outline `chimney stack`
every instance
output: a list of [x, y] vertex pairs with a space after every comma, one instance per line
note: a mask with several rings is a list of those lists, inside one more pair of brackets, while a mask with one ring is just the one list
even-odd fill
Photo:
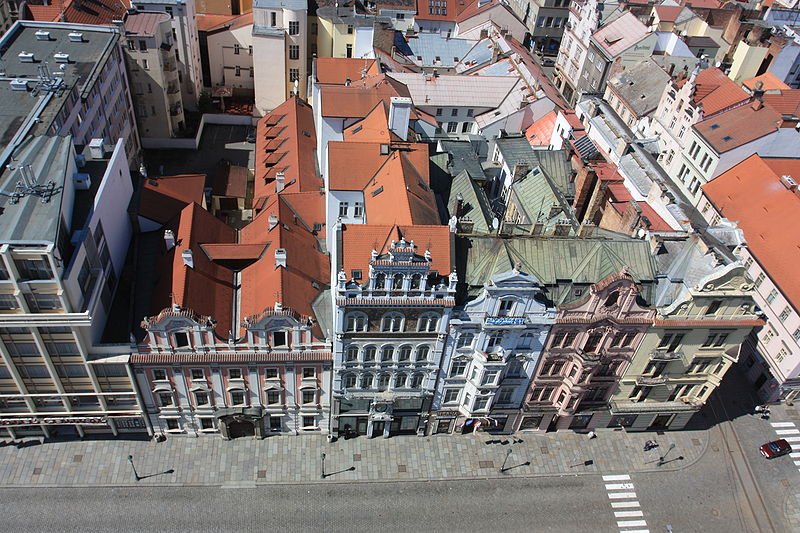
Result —
[[182, 252], [182, 256], [185, 267], [186, 266], [193, 269], [194, 267], [193, 257], [193, 253], [191, 249], [187, 249]]
[[285, 185], [285, 175], [283, 171], [279, 171], [276, 175], [276, 191], [279, 193], [284, 189]]
[[167, 229], [164, 233], [164, 239], [166, 250], [168, 251], [175, 247], [175, 238], [173, 230]]
[[273, 229], [278, 225], [279, 221], [278, 217], [275, 215], [270, 215], [268, 218], [268, 230], [270, 231]]
[[287, 256], [286, 249], [282, 248], [277, 248], [274, 253], [275, 257], [275, 268], [282, 267], [286, 268], [287, 264]]

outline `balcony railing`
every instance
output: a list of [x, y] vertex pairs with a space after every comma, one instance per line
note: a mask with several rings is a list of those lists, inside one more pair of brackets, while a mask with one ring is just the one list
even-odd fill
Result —
[[182, 111], [182, 107], [179, 102], [169, 108], [169, 112], [171, 116], [178, 116]]
[[650, 359], [653, 361], [672, 361], [679, 360], [683, 359], [683, 355], [682, 351], [678, 350], [674, 350], [670, 351], [666, 348], [661, 349], [657, 349], [653, 350], [650, 354]]
[[656, 386], [665, 384], [667, 381], [667, 376], [638, 376], [635, 381], [637, 386]]
[[179, 92], [180, 88], [178, 84], [176, 83], [170, 83], [167, 88], [167, 94], [175, 94]]

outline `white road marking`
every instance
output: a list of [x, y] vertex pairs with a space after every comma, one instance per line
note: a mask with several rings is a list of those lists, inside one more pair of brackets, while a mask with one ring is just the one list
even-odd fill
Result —
[[792, 428], [794, 429], [790, 429], [776, 430], [776, 434], [779, 435], [796, 435], [800, 434], [800, 429]]
[[792, 427], [796, 427], [795, 423], [793, 422], [775, 422], [771, 423], [772, 428]]
[[790, 443], [800, 442], [800, 436], [787, 436], [782, 438], [785, 440]]
[[619, 483], [617, 484], [605, 484], [605, 487], [607, 491], [616, 490], [629, 490], [634, 488], [634, 487], [633, 483]]
[[646, 520], [634, 520], [632, 521], [618, 521], [617, 524], [619, 528], [632, 527], [636, 527], [647, 526]]
[[800, 452], [792, 452], [788, 455], [793, 458], [800, 458]]
[[640, 507], [640, 503], [637, 501], [626, 501], [624, 502], [611, 502], [611, 506], [615, 509], [622, 508], [636, 508]]
[[643, 517], [643, 512], [639, 510], [637, 511], [618, 511], [614, 512], [615, 518], [626, 518]]
[[630, 476], [628, 475], [603, 475], [602, 478], [604, 482], [615, 481], [626, 481], [630, 480]]
[[622, 533], [650, 533], [650, 530], [648, 529], [638, 529], [636, 530], [626, 530], [620, 532]]
[[800, 461], [794, 461], [794, 463], [796, 466], [800, 466]]
[[634, 492], [619, 492], [615, 493], [608, 493], [609, 498], [612, 499], [631, 499], [631, 498], [635, 499], [636, 497], [636, 493]]

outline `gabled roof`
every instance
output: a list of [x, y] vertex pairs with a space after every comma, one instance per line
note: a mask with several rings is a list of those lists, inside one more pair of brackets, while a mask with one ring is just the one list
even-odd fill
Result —
[[704, 193], [722, 216], [737, 223], [739, 228], [744, 231], [748, 249], [771, 279], [790, 302], [795, 310], [800, 310], [800, 285], [797, 274], [797, 266], [800, 262], [800, 239], [794, 228], [800, 227], [800, 195], [796, 189], [792, 190], [788, 181], [782, 180], [780, 176], [788, 176], [796, 182], [800, 181], [800, 159], [762, 158], [756, 154], [738, 164], [703, 186]]
[[777, 131], [782, 123], [782, 115], [768, 106], [761, 106], [750, 104], [731, 109], [695, 124], [693, 128], [720, 154], [749, 143]]
[[696, 77], [692, 101], [697, 105], [702, 106], [703, 113], [706, 117], [747, 100], [750, 96], [737, 85], [718, 68], [708, 68], [701, 71]]
[[228, 31], [251, 25], [253, 24], [253, 13], [249, 12], [241, 15], [218, 15], [197, 13], [196, 18], [198, 31], [211, 33], [226, 30]]
[[684, 8], [681, 6], [675, 6], [659, 5], [654, 7], [654, 10], [657, 15], [659, 20], [663, 22], [675, 22], [678, 16]]
[[742, 85], [752, 93], [756, 88], [756, 86], [760, 81], [761, 85], [760, 90], [767, 92], [776, 91], [789, 90], [791, 88], [772, 73], [768, 71], [762, 75], [743, 81]]
[[625, 102], [627, 106], [635, 112], [639, 118], [646, 116], [656, 110], [664, 89], [670, 81], [670, 76], [652, 60], [648, 59], [635, 64], [608, 80], [608, 86]]
[[387, 253], [392, 241], [399, 241], [402, 237], [407, 241], [413, 241], [418, 255], [422, 256], [427, 249], [431, 251], [430, 270], [438, 271], [440, 275], [448, 275], [454, 268], [452, 253], [451, 235], [448, 226], [404, 225], [363, 225], [351, 224], [342, 228], [342, 245], [343, 269], [349, 278], [354, 270], [361, 270], [363, 276], [367, 276], [372, 250], [376, 250], [379, 255]]
[[416, 0], [416, 14], [415, 19], [420, 20], [445, 21], [454, 22], [460, 13], [465, 10], [470, 1], [466, 0], [440, 0], [436, 1], [426, 0]]
[[592, 36], [597, 45], [607, 53], [609, 57], [613, 58], [625, 51], [649, 35], [649, 31], [635, 15], [628, 10], [617, 18], [597, 30]]
[[473, 224], [471, 233], [480, 234], [486, 234], [490, 232], [493, 216], [486, 193], [468, 176], [467, 171], [462, 171], [452, 178], [449, 199], [447, 206], [449, 217], [456, 216], [460, 220], [467, 218]]
[[268, 197], [276, 193], [275, 183], [278, 172], [283, 172], [286, 192], [298, 192], [319, 190], [323, 185], [322, 179], [317, 174], [315, 157], [316, 139], [312, 109], [304, 100], [291, 96], [289, 99], [259, 120], [256, 137], [254, 185], [254, 204], [260, 204]]
[[206, 176], [202, 174], [189, 174], [183, 175], [156, 177], [145, 179], [140, 193], [138, 215], [163, 224], [169, 221], [188, 205], [192, 203], [203, 205]]
[[339, 85], [345, 85], [347, 80], [354, 81], [362, 79], [362, 77], [380, 74], [380, 67], [378, 62], [374, 59], [340, 58], [317, 58], [315, 70], [316, 82], [320, 84]]
[[518, 82], [520, 78], [507, 76], [457, 76], [453, 75], [431, 76], [425, 76], [418, 73], [390, 73], [389, 76], [404, 84], [407, 88], [416, 106], [469, 107], [494, 109], [500, 106], [508, 94]]
[[328, 143], [328, 178], [330, 190], [352, 191], [363, 190], [378, 170], [389, 158], [389, 153], [381, 155], [381, 145], [385, 143], [375, 142], [369, 143], [332, 141]]
[[765, 105], [776, 111], [785, 117], [800, 117], [800, 89], [788, 89], [771, 92], [763, 95], [762, 99]]
[[381, 73], [381, 75], [369, 76], [354, 82], [349, 86], [342, 86], [326, 85], [320, 86], [321, 100], [322, 115], [326, 117], [349, 118], [363, 118], [371, 112], [379, 102], [384, 101], [388, 102], [392, 96], [409, 96], [408, 91], [403, 84]]
[[39, 5], [25, 4], [31, 15], [31, 19], [42, 22], [63, 22], [75, 24], [111, 25], [114, 20], [124, 20], [127, 9], [131, 6], [129, 0], [62, 0], [62, 2], [56, 2], [51, 5]]
[[228, 160], [222, 160], [215, 166], [212, 176], [212, 195], [228, 197], [245, 198], [247, 192], [248, 172], [247, 167], [232, 165]]
[[401, 141], [401, 139], [388, 128], [388, 120], [389, 112], [387, 103], [381, 100], [370, 113], [363, 119], [347, 127], [343, 132], [343, 140], [350, 142], [377, 142], [388, 143], [392, 141]]
[[531, 146], [538, 147], [549, 146], [557, 117], [557, 111], [552, 111], [530, 125], [525, 132], [525, 136]]

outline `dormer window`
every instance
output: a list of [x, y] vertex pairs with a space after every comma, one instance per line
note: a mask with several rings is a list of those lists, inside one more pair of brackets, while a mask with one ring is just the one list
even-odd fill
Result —
[[180, 331], [173, 334], [174, 346], [179, 349], [186, 349], [191, 348], [191, 344], [189, 334], [189, 332], [184, 331]]
[[368, 320], [366, 315], [362, 313], [352, 313], [347, 316], [346, 321], [346, 331], [351, 332], [363, 332], [368, 330]]
[[506, 299], [505, 300], [501, 300], [500, 305], [499, 312], [499, 316], [506, 316], [510, 315], [515, 303], [512, 299]]
[[272, 333], [272, 347], [288, 347], [287, 335], [286, 331], [277, 331]]
[[401, 290], [403, 287], [403, 281], [404, 277], [403, 275], [398, 273], [394, 275], [393, 280], [393, 287], [391, 287], [395, 290]]
[[618, 301], [619, 297], [619, 291], [615, 291], [610, 294], [609, 294], [604, 303], [604, 307], [610, 307], [616, 305]]

